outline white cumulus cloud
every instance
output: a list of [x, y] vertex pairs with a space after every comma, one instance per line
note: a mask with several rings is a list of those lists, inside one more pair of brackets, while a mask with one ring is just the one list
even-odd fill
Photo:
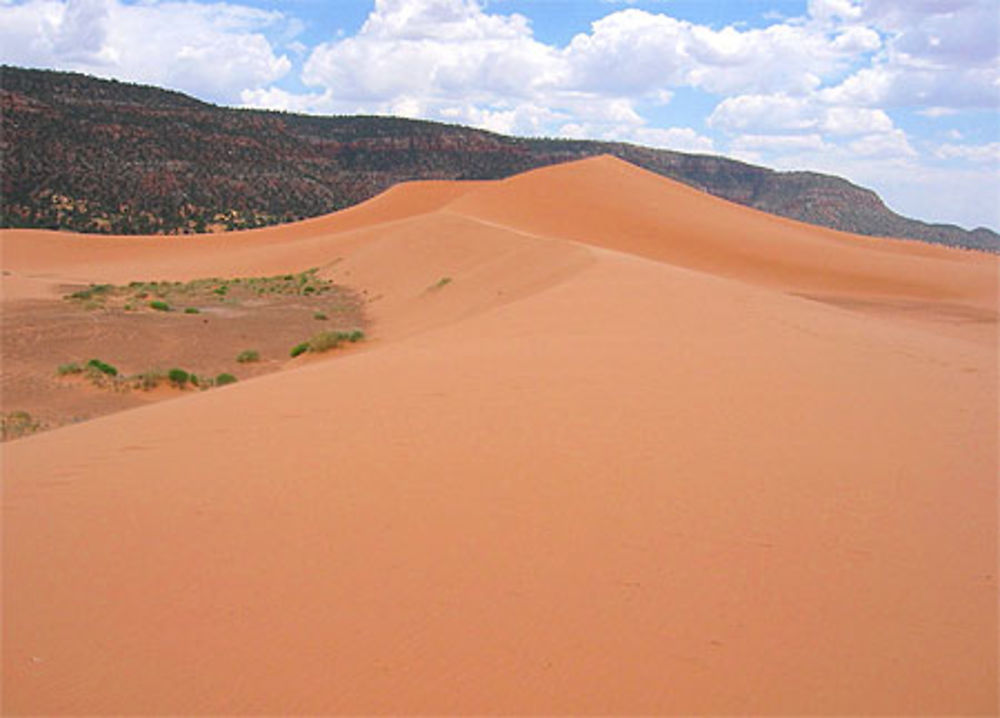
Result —
[[992, 142], [987, 144], [975, 145], [953, 144], [949, 143], [939, 146], [935, 152], [936, 156], [942, 159], [960, 159], [978, 163], [992, 164], [1000, 166], [1000, 142]]
[[611, 14], [593, 23], [590, 32], [577, 35], [563, 52], [572, 72], [572, 81], [580, 87], [599, 91], [620, 88], [639, 93], [673, 85], [697, 87], [719, 95], [734, 92], [803, 93], [819, 87], [825, 76], [842, 72], [855, 54], [874, 51], [880, 46], [879, 36], [874, 31], [860, 27], [834, 32], [816, 25], [777, 23], [765, 28], [742, 30], [730, 25], [718, 29], [636, 9], [629, 9]]
[[376, 0], [375, 8], [357, 35], [319, 45], [307, 59], [302, 78], [308, 85], [326, 87], [338, 101], [386, 101], [403, 94], [419, 95], [431, 101], [463, 99], [478, 96], [487, 101], [497, 98], [530, 97], [541, 88], [553, 85], [558, 78], [561, 64], [555, 50], [534, 40], [526, 19], [519, 15], [503, 16], [488, 14], [473, 0]]
[[0, 5], [0, 57], [5, 63], [59, 68], [180, 89], [206, 99], [224, 102], [236, 102], [245, 88], [261, 88], [282, 78], [291, 68], [290, 59], [277, 53], [262, 31], [283, 23], [285, 17], [279, 12], [222, 3], [202, 4], [194, 2], [148, 2], [132, 5], [115, 0], [31, 0], [21, 3]]
[[832, 101], [872, 106], [928, 108], [996, 107], [1000, 99], [1000, 11], [995, 0], [867, 0], [861, 7], [860, 21], [885, 37], [884, 48], [871, 65], [859, 69], [841, 83], [825, 91]]
[[891, 118], [882, 110], [859, 107], [828, 105], [814, 97], [795, 97], [779, 94], [775, 95], [741, 95], [727, 98], [718, 104], [707, 120], [710, 126], [732, 132], [754, 132], [764, 134], [781, 134], [790, 131], [819, 131], [836, 136], [884, 133], [896, 131]]

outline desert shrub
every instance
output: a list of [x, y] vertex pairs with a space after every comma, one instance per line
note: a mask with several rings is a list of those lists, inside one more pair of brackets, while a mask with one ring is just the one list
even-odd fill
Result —
[[87, 362], [86, 367], [90, 369], [112, 377], [117, 376], [118, 372], [117, 368], [99, 359], [93, 358]]
[[296, 357], [307, 351], [315, 353], [319, 353], [338, 348], [341, 343], [346, 341], [354, 343], [364, 338], [364, 332], [359, 329], [349, 331], [339, 330], [326, 330], [318, 333], [308, 340], [293, 347], [291, 351], [291, 356]]
[[201, 310], [196, 307], [188, 307], [184, 309], [184, 313], [187, 314], [199, 314]]
[[438, 280], [432, 287], [432, 289], [441, 289], [449, 284], [453, 281], [451, 277], [446, 276]]
[[215, 384], [218, 386], [222, 386], [234, 383], [238, 380], [235, 376], [229, 373], [220, 373], [215, 379]]
[[343, 332], [333, 331], [323, 331], [313, 336], [308, 342], [308, 349], [312, 352], [324, 352], [338, 347], [340, 343], [345, 338]]
[[133, 387], [147, 391], [156, 388], [165, 377], [161, 371], [149, 370], [133, 377]]
[[329, 318], [328, 317], [325, 313], [321, 312], [317, 312], [312, 316], [317, 320], [326, 320]]
[[2, 415], [0, 418], [0, 436], [4, 440], [13, 439], [33, 433], [41, 429], [42, 423], [33, 418], [31, 414], [25, 411], [14, 411]]
[[149, 307], [155, 310], [160, 311], [170, 311], [170, 306], [167, 302], [160, 300], [154, 300], [149, 302]]
[[60, 376], [73, 375], [82, 373], [83, 369], [77, 362], [70, 362], [70, 363], [59, 365], [57, 372]]
[[173, 368], [168, 371], [167, 375], [170, 383], [179, 388], [184, 388], [190, 378], [190, 374], [185, 370], [178, 368]]
[[246, 363], [259, 361], [260, 355], [258, 351], [253, 349], [248, 349], [239, 353], [236, 358], [236, 361], [240, 363]]
[[94, 298], [105, 294], [113, 290], [113, 285], [109, 284], [92, 284], [86, 289], [77, 291], [70, 294], [68, 298], [73, 299], [86, 300], [90, 300]]

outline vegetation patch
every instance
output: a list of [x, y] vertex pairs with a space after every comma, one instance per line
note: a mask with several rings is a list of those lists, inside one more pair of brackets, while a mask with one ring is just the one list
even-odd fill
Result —
[[341, 331], [328, 330], [317, 333], [308, 340], [294, 346], [290, 352], [291, 357], [296, 357], [306, 352], [321, 353], [337, 348], [344, 342], [355, 343], [365, 338], [364, 331], [358, 329], [347, 331]]
[[59, 365], [57, 369], [58, 376], [64, 376], [81, 374], [83, 371], [83, 367], [77, 362], [70, 362], [70, 363]]
[[[211, 277], [186, 281], [143, 280], [118, 284], [78, 284], [67, 288], [61, 301], [27, 305], [9, 318], [5, 313], [5, 406], [19, 408], [45, 418], [45, 429], [131, 407], [170, 395], [205, 390], [279, 369], [279, 362], [269, 361], [306, 337], [291, 353], [324, 352], [362, 338], [363, 317], [365, 298], [321, 277], [319, 268], [264, 277]], [[81, 325], [81, 314], [87, 307], [101, 307]], [[39, 325], [47, 328], [40, 344], [37, 338]], [[151, 391], [165, 393], [145, 398], [140, 393]], [[75, 381], [101, 389], [98, 394]], [[65, 357], [67, 346], [78, 347]], [[16, 388], [8, 394], [7, 383]]]
[[77, 362], [60, 365], [57, 370], [60, 376], [83, 374], [98, 386], [122, 392], [133, 390], [150, 391], [167, 382], [174, 388], [183, 390], [189, 387], [193, 387], [203, 390], [237, 381], [234, 375], [227, 373], [220, 374], [214, 378], [210, 376], [201, 376], [178, 367], [167, 370], [152, 369], [131, 375], [123, 375], [113, 366], [99, 359], [91, 359], [83, 365]]
[[113, 285], [109, 284], [91, 284], [87, 289], [79, 290], [65, 296], [65, 299], [72, 300], [85, 301], [99, 300], [104, 298], [107, 294], [111, 293], [114, 289]]
[[149, 370], [130, 377], [130, 383], [132, 387], [139, 390], [148, 391], [156, 388], [163, 381], [167, 378], [164, 372], [157, 370]]
[[334, 331], [323, 331], [313, 336], [308, 342], [310, 352], [321, 353], [338, 347], [342, 340], [342, 333]]
[[178, 368], [174, 368], [167, 371], [157, 370], [150, 370], [128, 377], [125, 381], [132, 389], [147, 391], [154, 389], [164, 382], [168, 382], [172, 387], [183, 390], [190, 386], [204, 391], [216, 385], [216, 381], [211, 377], [206, 377]]
[[185, 388], [190, 378], [189, 372], [179, 368], [173, 368], [168, 371], [167, 376], [171, 384], [178, 388]]
[[118, 375], [118, 371], [116, 367], [101, 360], [96, 358], [92, 358], [86, 364], [86, 369], [90, 372], [96, 372], [108, 376], [114, 377]]
[[134, 310], [139, 302], [156, 311], [172, 311], [172, 304], [188, 304], [183, 313], [196, 314], [202, 311], [193, 303], [211, 300], [238, 304], [252, 299], [272, 297], [296, 297], [319, 298], [337, 290], [334, 283], [318, 276], [319, 268], [312, 268], [299, 273], [247, 278], [225, 278], [213, 277], [188, 281], [132, 281], [128, 285], [94, 284], [66, 295], [64, 299], [72, 301], [87, 309], [106, 308], [120, 308], [126, 311]]
[[0, 418], [0, 438], [5, 441], [22, 437], [36, 432], [44, 428], [42, 423], [34, 418], [29, 412], [19, 410], [3, 414]]

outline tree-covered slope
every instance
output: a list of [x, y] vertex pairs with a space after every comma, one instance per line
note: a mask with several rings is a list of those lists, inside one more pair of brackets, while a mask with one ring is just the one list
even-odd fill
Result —
[[793, 219], [864, 234], [903, 237], [966, 247], [1000, 250], [1000, 236], [986, 229], [969, 231], [950, 225], [933, 225], [905, 218], [889, 210], [876, 194], [837, 177], [805, 172], [779, 172], [716, 156], [695, 155], [618, 143], [516, 138], [458, 126], [391, 117], [321, 117], [218, 107], [175, 92], [74, 74], [4, 66], [0, 72], [0, 107], [2, 111], [2, 226], [52, 228], [101, 233], [180, 233], [261, 226], [323, 214], [358, 203], [401, 181], [420, 179], [497, 179], [540, 166], [606, 153], [733, 201]]

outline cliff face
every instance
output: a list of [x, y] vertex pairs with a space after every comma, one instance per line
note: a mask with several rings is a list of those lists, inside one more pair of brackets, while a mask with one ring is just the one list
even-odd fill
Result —
[[55, 228], [98, 233], [184, 233], [261, 226], [318, 215], [356, 204], [401, 181], [420, 179], [498, 179], [537, 167], [607, 153], [724, 198], [768, 212], [824, 226], [870, 235], [902, 237], [1000, 252], [1000, 235], [985, 229], [969, 231], [950, 225], [933, 225], [901, 217], [885, 207], [876, 194], [836, 177], [804, 172], [781, 173], [721, 157], [686, 154], [619, 143], [515, 138], [457, 126], [389, 117], [317, 117], [216, 107], [175, 92], [65, 73], [5, 67], [0, 72], [2, 175], [2, 226]]

